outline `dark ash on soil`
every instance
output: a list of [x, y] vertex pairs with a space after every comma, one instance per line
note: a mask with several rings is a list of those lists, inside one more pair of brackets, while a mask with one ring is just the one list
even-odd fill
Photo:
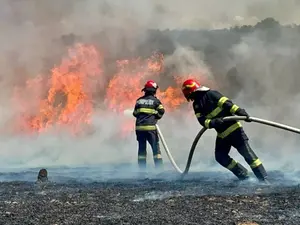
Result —
[[[300, 225], [300, 189], [297, 185], [292, 187], [252, 186], [226, 185], [192, 181], [164, 181], [147, 180], [136, 182], [123, 182], [91, 183], [87, 184], [79, 183], [58, 184], [50, 183], [41, 185], [25, 182], [10, 182], [0, 183], [0, 224], [11, 225], [21, 225], [30, 224], [34, 225], [75, 224], [147, 224], [151, 225], [166, 224], [201, 224], [205, 225], [226, 224], [242, 224], [246, 222], [252, 222], [252, 224], [295, 224]], [[216, 185], [220, 190], [216, 191]]]

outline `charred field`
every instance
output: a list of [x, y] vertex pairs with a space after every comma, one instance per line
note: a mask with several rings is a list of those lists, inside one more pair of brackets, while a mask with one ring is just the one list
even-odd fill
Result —
[[30, 170], [19, 172], [2, 173], [0, 186], [0, 224], [132, 224], [276, 224], [300, 224], [300, 187], [297, 181], [298, 174], [294, 174], [292, 179], [277, 171], [270, 172], [271, 185], [265, 185], [257, 183], [254, 178], [249, 181], [241, 183], [235, 181], [231, 174], [215, 172], [192, 172], [183, 179], [173, 172], [153, 173], [144, 174], [129, 172], [121, 175], [114, 171], [110, 171], [111, 174], [85, 168], [75, 169], [60, 168], [53, 170], [49, 169], [49, 183], [35, 184], [35, 170]]
[[[95, 162], [92, 158], [97, 158], [120, 154], [115, 144], [125, 145], [126, 140], [114, 141], [120, 138], [120, 123], [128, 135], [126, 120], [114, 121], [115, 128], [104, 139], [99, 139], [114, 119], [128, 108], [132, 108], [145, 80], [155, 78], [161, 85], [161, 97], [166, 109], [175, 114], [186, 102], [181, 93], [181, 78], [196, 76], [202, 81], [212, 82], [216, 80], [221, 91], [232, 98], [238, 98], [240, 93], [245, 93], [247, 101], [258, 103], [258, 109], [264, 109], [266, 103], [271, 108], [278, 109], [278, 103], [284, 110], [287, 97], [296, 95], [300, 82], [298, 72], [300, 68], [299, 38], [300, 26], [282, 26], [272, 18], [268, 18], [253, 26], [245, 26], [219, 30], [150, 30], [134, 50], [124, 45], [119, 48], [117, 53], [109, 51], [109, 36], [102, 32], [95, 33], [92, 38], [85, 38], [72, 32], [54, 41], [60, 47], [40, 63], [43, 75], [38, 76], [36, 71], [22, 72], [22, 80], [19, 75], [24, 65], [12, 56], [13, 65], [9, 75], [15, 78], [4, 83], [15, 90], [10, 98], [14, 100], [12, 110], [14, 116], [8, 116], [4, 134], [12, 133], [13, 141], [3, 142], [2, 166], [6, 164], [10, 165], [41, 162], [53, 162], [60, 161], [64, 166], [66, 162]], [[229, 172], [192, 172], [182, 180], [175, 172], [152, 173], [142, 174], [127, 168], [86, 167], [74, 168], [48, 168], [50, 183], [35, 184], [39, 168], [12, 171], [0, 170], [0, 224], [8, 225], [103, 224], [192, 224], [214, 225], [221, 224], [243, 225], [268, 224], [300, 224], [300, 173], [286, 174], [276, 171], [269, 171], [271, 185], [258, 184], [254, 179], [241, 183], [236, 182]], [[86, 146], [92, 139], [82, 144], [67, 141], [66, 145], [52, 145], [57, 140], [50, 138], [48, 143], [42, 139], [41, 144], [15, 141], [16, 135], [42, 133], [52, 126], [56, 128], [56, 124], [66, 124], [69, 132], [76, 135], [82, 133], [81, 125], [88, 130], [89, 135], [95, 133], [96, 143]], [[299, 165], [297, 144], [294, 153], [287, 161], [283, 162], [284, 168], [293, 168], [293, 163]], [[274, 114], [272, 109], [272, 118], [293, 118], [300, 113], [287, 112]], [[269, 135], [264, 141], [280, 145], [287, 141], [285, 136], [273, 142], [276, 136]], [[95, 127], [88, 125], [94, 112], [99, 119]], [[262, 79], [265, 74], [274, 76], [274, 85], [269, 78]], [[282, 154], [273, 151], [276, 161], [281, 159]], [[292, 107], [299, 100], [291, 98]], [[105, 116], [112, 111], [117, 113], [111, 117]], [[81, 158], [89, 147], [89, 153], [85, 158]], [[99, 144], [103, 146], [103, 151], [99, 152]], [[276, 96], [262, 93], [274, 93], [276, 89]], [[99, 127], [100, 136], [94, 132]], [[16, 53], [21, 52], [17, 44]], [[262, 139], [259, 131], [256, 137]], [[71, 157], [76, 153], [80, 157]], [[125, 82], [130, 77], [132, 82]], [[160, 53], [152, 55], [152, 51]], [[177, 48], [177, 43], [183, 48]], [[36, 64], [35, 56], [32, 61]]]

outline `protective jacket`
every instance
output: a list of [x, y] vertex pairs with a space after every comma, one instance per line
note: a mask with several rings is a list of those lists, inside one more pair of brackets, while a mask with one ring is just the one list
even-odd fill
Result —
[[[212, 123], [213, 119], [223, 117], [232, 116], [239, 113], [240, 107], [236, 105], [228, 98], [224, 96], [219, 92], [215, 90], [210, 90], [205, 92], [197, 91], [194, 94], [194, 99], [193, 106], [196, 116], [198, 120], [201, 125], [207, 128], [212, 128]], [[215, 128], [218, 134], [218, 138], [224, 138], [236, 130], [242, 127], [241, 122], [232, 121], [228, 121]]]
[[147, 94], [137, 99], [134, 110], [133, 115], [136, 119], [136, 130], [143, 131], [147, 131], [156, 130], [156, 126], [157, 120], [161, 119], [165, 112], [164, 108], [162, 104], [159, 99], [154, 96], [154, 95], [145, 93]]

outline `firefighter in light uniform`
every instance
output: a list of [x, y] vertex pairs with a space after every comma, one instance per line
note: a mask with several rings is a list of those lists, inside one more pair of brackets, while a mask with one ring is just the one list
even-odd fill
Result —
[[[188, 101], [193, 101], [193, 108], [200, 124], [208, 129], [213, 128], [217, 131], [217, 136], [215, 146], [215, 158], [217, 162], [237, 176], [241, 181], [249, 178], [247, 169], [229, 156], [231, 146], [235, 147], [249, 165], [259, 181], [266, 181], [267, 174], [262, 163], [251, 148], [248, 142], [248, 138], [244, 131], [240, 122], [236, 121], [223, 121], [221, 117], [224, 117], [236, 115], [250, 117], [245, 110], [236, 105], [229, 99], [216, 90], [211, 90], [207, 87], [200, 85], [197, 81], [190, 79], [184, 82], [182, 86], [182, 92]], [[245, 121], [249, 122], [251, 121], [247, 120]]]
[[165, 112], [164, 108], [162, 104], [159, 99], [155, 96], [158, 86], [154, 81], [151, 80], [146, 82], [142, 91], [144, 91], [144, 95], [137, 99], [133, 114], [134, 117], [136, 117], [136, 125], [135, 127], [136, 131], [136, 135], [138, 143], [138, 164], [140, 168], [146, 168], [146, 157], [147, 155], [146, 146], [147, 140], [150, 145], [152, 149], [154, 162], [156, 167], [161, 167], [163, 163], [159, 143], [159, 139], [157, 131], [155, 126], [158, 120], [161, 119]]

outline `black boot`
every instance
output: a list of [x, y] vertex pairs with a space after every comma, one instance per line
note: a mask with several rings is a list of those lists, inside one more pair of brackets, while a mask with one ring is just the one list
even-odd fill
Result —
[[261, 163], [260, 165], [254, 168], [252, 168], [252, 170], [255, 175], [259, 181], [264, 182], [268, 182], [267, 179], [267, 173], [263, 165]]
[[246, 168], [244, 167], [239, 163], [237, 163], [231, 170], [233, 174], [237, 176], [239, 180], [245, 180], [249, 178], [248, 172]]
[[145, 171], [146, 167], [147, 162], [146, 164], [146, 158], [139, 158], [138, 161], [138, 165], [140, 170]]
[[245, 159], [251, 168], [253, 172], [259, 181], [266, 181], [267, 175], [266, 171], [262, 164], [262, 163], [255, 153], [254, 152], [247, 141], [245, 143], [238, 148], [237, 148], [239, 152]]
[[158, 169], [162, 169], [163, 167], [163, 162], [162, 158], [154, 158], [154, 163], [156, 168]]

